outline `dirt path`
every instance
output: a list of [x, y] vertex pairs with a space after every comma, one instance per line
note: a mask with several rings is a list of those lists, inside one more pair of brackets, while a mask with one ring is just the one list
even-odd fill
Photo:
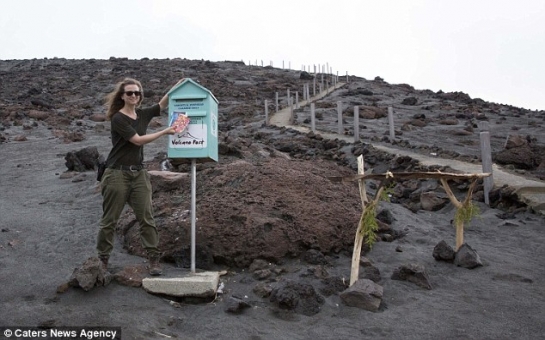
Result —
[[[535, 212], [545, 215], [545, 182], [533, 180], [520, 175], [514, 174], [505, 170], [497, 165], [493, 163], [493, 178], [495, 187], [501, 187], [505, 185], [515, 188], [520, 200], [524, 202], [529, 206], [533, 208]], [[483, 172], [481, 164], [470, 163], [449, 159], [444, 159], [415, 153], [405, 149], [401, 149], [390, 146], [384, 143], [373, 143], [373, 147], [392, 154], [397, 154], [407, 156], [416, 159], [424, 165], [430, 166], [434, 165], [447, 166], [464, 173], [479, 173]], [[308, 127], [291, 124], [292, 118], [292, 110], [288, 107], [273, 113], [268, 122], [273, 125], [287, 127], [306, 134], [312, 130]], [[343, 87], [346, 83], [339, 83], [335, 86], [330, 88], [307, 101], [300, 102], [300, 106], [308, 105], [312, 102], [323, 98], [334, 91]], [[349, 143], [354, 142], [354, 138], [350, 136], [327, 132], [317, 131], [323, 137], [327, 139], [336, 139], [343, 140]]]

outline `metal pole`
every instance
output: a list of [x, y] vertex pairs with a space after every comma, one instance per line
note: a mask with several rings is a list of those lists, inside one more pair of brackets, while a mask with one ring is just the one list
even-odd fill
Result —
[[390, 141], [392, 144], [395, 140], [395, 132], [394, 123], [393, 108], [394, 107], [390, 106], [388, 108], [388, 113], [389, 129]]
[[360, 138], [359, 137], [359, 106], [354, 106], [354, 142], [358, 142]]
[[315, 127], [315, 103], [311, 103], [311, 130], [314, 134], [316, 130]]
[[191, 272], [194, 273], [196, 272], [196, 264], [195, 266], [196, 260], [196, 159], [192, 159], [191, 164]]
[[321, 85], [320, 92], [322, 92], [322, 90], [324, 87], [324, 75], [322, 72], [321, 77]]
[[290, 90], [288, 87], [287, 92], [288, 104], [289, 102], [289, 98], [291, 98], [290, 94]]
[[290, 125], [293, 125], [295, 120], [294, 119], [293, 103], [293, 99], [290, 95], [290, 97], [288, 97], [288, 103], [290, 111]]
[[341, 101], [337, 101], [337, 106], [338, 124], [338, 134], [343, 134], [343, 125], [342, 118], [343, 120], [342, 113], [342, 103]]
[[265, 109], [265, 125], [268, 125], [268, 100], [266, 100], [264, 101]]
[[484, 196], [485, 204], [490, 205], [489, 196], [490, 191], [493, 189], [493, 171], [491, 151], [490, 138], [490, 130], [488, 122], [479, 122], [481, 155], [483, 172], [492, 174], [490, 176], [483, 179], [484, 189]]

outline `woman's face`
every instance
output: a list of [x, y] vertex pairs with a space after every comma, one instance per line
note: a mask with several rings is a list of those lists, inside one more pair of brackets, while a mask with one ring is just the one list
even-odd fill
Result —
[[139, 102], [141, 98], [141, 92], [139, 86], [135, 84], [124, 85], [124, 94], [123, 92], [122, 98], [125, 102], [127, 104], [137, 105]]

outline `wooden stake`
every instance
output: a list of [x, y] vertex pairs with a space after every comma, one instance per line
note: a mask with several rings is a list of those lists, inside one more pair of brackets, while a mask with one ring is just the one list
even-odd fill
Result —
[[[372, 204], [368, 206], [365, 204], [369, 202], [365, 193], [365, 186], [363, 182], [363, 192], [366, 196], [362, 196], [362, 202], [363, 208], [362, 215], [360, 219], [356, 234], [355, 244], [353, 254], [351, 270], [350, 285], [357, 281], [359, 277], [359, 260], [361, 256], [361, 248], [363, 244], [364, 232], [363, 232], [366, 227], [365, 220], [366, 209], [369, 209], [373, 207], [376, 207], [384, 189], [384, 186], [388, 180], [388, 176], [382, 180], [375, 194]], [[360, 185], [360, 195], [362, 195], [362, 188]]]
[[[442, 178], [440, 180], [442, 185], [446, 192], [450, 200], [457, 210], [462, 209], [470, 203], [472, 195], [474, 189], [476, 184], [475, 178], [471, 184], [465, 199], [463, 203], [459, 202], [453, 193], [448, 184], [446, 179]], [[456, 245], [455, 249], [457, 252], [462, 245], [463, 245], [464, 241], [464, 222], [459, 220], [457, 221], [455, 218], [456, 238]]]
[[[462, 203], [458, 201], [449, 186], [446, 179], [441, 178], [440, 181], [444, 189], [453, 205], [458, 209], [462, 209]], [[463, 243], [464, 237], [464, 225], [463, 221], [456, 221], [455, 225], [456, 231], [456, 243], [455, 252], [459, 249]]]
[[[363, 236], [361, 230], [363, 227], [363, 223], [360, 222], [356, 231], [353, 254], [352, 259], [350, 281], [350, 286], [352, 286], [359, 277], [359, 271], [361, 251], [362, 244], [363, 240]], [[358, 180], [359, 189], [362, 206], [362, 211], [366, 210], [365, 209], [365, 205], [368, 201], [366, 193], [365, 180]], [[359, 155], [357, 159], [358, 165], [358, 174], [364, 175], [364, 164], [363, 155]]]

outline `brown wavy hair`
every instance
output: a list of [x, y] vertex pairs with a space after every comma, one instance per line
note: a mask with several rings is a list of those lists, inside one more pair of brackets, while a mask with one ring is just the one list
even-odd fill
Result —
[[144, 96], [143, 88], [141, 84], [138, 80], [131, 78], [125, 78], [124, 80], [118, 83], [113, 91], [109, 93], [106, 97], [106, 105], [108, 109], [107, 111], [106, 118], [107, 120], [111, 120], [112, 116], [117, 112], [123, 108], [125, 104], [121, 97], [124, 93], [125, 85], [137, 85], [141, 93], [140, 99], [138, 103], [138, 107], [142, 103]]

